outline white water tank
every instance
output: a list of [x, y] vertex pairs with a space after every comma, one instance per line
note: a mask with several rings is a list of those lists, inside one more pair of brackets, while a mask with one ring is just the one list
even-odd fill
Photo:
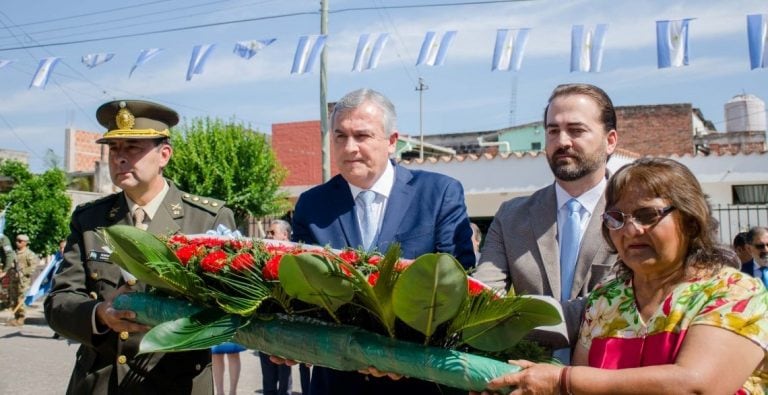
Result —
[[736, 96], [725, 104], [725, 119], [727, 132], [766, 131], [766, 113], [764, 101], [756, 96], [749, 94], [743, 94]]

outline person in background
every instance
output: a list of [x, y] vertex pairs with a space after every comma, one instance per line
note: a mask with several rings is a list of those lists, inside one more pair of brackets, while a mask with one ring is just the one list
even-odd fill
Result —
[[53, 280], [53, 287], [44, 304], [46, 319], [51, 328], [62, 336], [80, 343], [67, 394], [213, 394], [210, 349], [185, 352], [137, 354], [143, 334], [150, 328], [135, 321], [135, 312], [113, 308], [112, 301], [118, 295], [125, 292], [145, 290], [145, 285], [124, 274], [120, 267], [110, 261], [110, 249], [97, 233], [97, 229], [117, 224], [131, 225], [154, 234], [168, 235], [177, 233], [192, 234], [203, 233], [222, 225], [234, 230], [235, 223], [232, 211], [224, 206], [224, 202], [183, 192], [162, 174], [173, 153], [169, 128], [178, 123], [179, 117], [175, 111], [157, 103], [135, 100], [118, 100], [103, 104], [96, 112], [97, 120], [108, 130], [97, 143], [108, 145], [110, 174], [113, 184], [122, 191], [78, 206], [72, 215], [63, 261]]
[[[259, 352], [259, 356], [261, 365], [263, 388], [264, 395], [290, 395], [292, 386], [291, 379], [291, 367], [284, 364], [277, 364], [271, 361], [269, 355]], [[286, 221], [277, 219], [270, 222], [266, 232], [266, 238], [281, 241], [290, 241], [291, 233], [291, 225]], [[299, 364], [301, 380], [302, 394], [309, 394], [310, 368], [304, 364]]]
[[5, 325], [12, 326], [23, 326], [25, 321], [25, 310], [23, 300], [26, 291], [31, 284], [33, 274], [40, 264], [40, 259], [29, 247], [29, 237], [25, 234], [20, 234], [16, 236], [16, 267], [19, 273], [18, 281], [13, 282], [15, 285], [10, 288], [10, 297], [11, 303], [15, 305], [14, 312], [14, 318]]
[[[466, 269], [474, 266], [476, 260], [471, 241], [472, 233], [466, 211], [463, 189], [458, 181], [444, 175], [423, 171], [411, 170], [396, 164], [389, 157], [394, 154], [398, 138], [394, 105], [382, 94], [370, 89], [360, 89], [347, 94], [336, 103], [331, 118], [332, 160], [336, 162], [340, 173], [327, 182], [300, 194], [293, 216], [293, 241], [336, 248], [350, 247], [385, 252], [392, 243], [400, 243], [402, 257], [412, 259], [427, 253], [444, 252], [453, 255]], [[315, 366], [313, 370], [311, 387], [312, 395], [359, 394], [441, 394], [441, 388], [433, 383], [407, 378], [398, 381], [352, 372], [343, 372]]]
[[[224, 395], [224, 372], [227, 364], [229, 367], [229, 395], [236, 395], [241, 368], [240, 353], [247, 348], [232, 342], [226, 342], [212, 347], [212, 368], [216, 395]], [[267, 394], [266, 390], [264, 393]]]
[[739, 232], [734, 238], [732, 247], [734, 251], [737, 255], [742, 266], [752, 260], [752, 255], [746, 241], [747, 232]]
[[761, 279], [765, 286], [768, 287], [768, 228], [757, 226], [751, 228], [745, 235], [745, 243], [751, 259], [741, 264], [742, 271], [758, 279]]
[[472, 230], [472, 238], [473, 248], [475, 253], [476, 259], [479, 263], [480, 255], [480, 248], [482, 241], [482, 233], [478, 225], [473, 222], [470, 222], [470, 226]]
[[11, 279], [15, 274], [15, 266], [16, 256], [10, 240], [6, 235], [0, 232], [0, 281], [3, 281], [0, 284], [0, 310], [2, 310], [15, 307], [9, 298], [9, 291]]
[[606, 190], [606, 212], [602, 215], [604, 236], [610, 247], [618, 252], [617, 276], [597, 286], [590, 295], [571, 367], [514, 360], [524, 370], [492, 380], [488, 389], [515, 386], [517, 393], [603, 394], [660, 394], [679, 393], [750, 394], [764, 393], [768, 383], [768, 293], [758, 280], [730, 266], [737, 260], [733, 251], [717, 243], [711, 232], [711, 212], [700, 185], [688, 168], [676, 161], [664, 158], [642, 158], [621, 168], [610, 180]]
[[541, 336], [531, 338], [545, 346], [555, 349], [555, 357], [567, 364], [582, 319], [585, 296], [608, 275], [616, 258], [600, 235], [600, 215], [606, 206], [604, 192], [608, 177], [607, 162], [617, 145], [618, 137], [615, 109], [608, 95], [598, 87], [586, 84], [565, 84], [554, 88], [544, 112], [546, 157], [555, 179], [553, 183], [528, 196], [515, 198], [503, 203], [496, 214], [487, 232], [479, 263], [474, 277], [495, 288], [513, 291], [517, 294], [545, 295], [561, 300], [570, 343], [564, 342], [561, 337]]

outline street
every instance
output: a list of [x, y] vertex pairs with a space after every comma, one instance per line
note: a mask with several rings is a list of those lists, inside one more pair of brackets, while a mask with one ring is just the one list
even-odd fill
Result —
[[[76, 351], [79, 345], [62, 338], [53, 340], [53, 332], [46, 324], [40, 302], [27, 309], [27, 317], [25, 325], [21, 327], [6, 326], [5, 322], [13, 318], [10, 310], [0, 311], [0, 386], [0, 394], [64, 394], [74, 363]], [[237, 394], [248, 394], [261, 393], [262, 382], [259, 358], [255, 351], [248, 350], [240, 353], [242, 366]], [[300, 394], [298, 367], [294, 366], [292, 376], [292, 389], [295, 394]], [[228, 391], [228, 379], [225, 374], [225, 390]]]

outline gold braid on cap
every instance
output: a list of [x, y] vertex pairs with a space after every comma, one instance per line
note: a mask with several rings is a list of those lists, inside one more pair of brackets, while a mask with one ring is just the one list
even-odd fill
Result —
[[118, 129], [132, 129], [135, 123], [135, 118], [133, 114], [126, 108], [126, 102], [120, 102], [120, 109], [117, 113], [115, 118]]

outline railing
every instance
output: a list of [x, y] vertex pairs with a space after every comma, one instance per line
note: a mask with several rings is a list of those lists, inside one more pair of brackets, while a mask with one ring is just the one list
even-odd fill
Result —
[[768, 204], [756, 205], [725, 205], [719, 204], [712, 207], [712, 213], [715, 219], [719, 221], [719, 237], [721, 242], [728, 245], [732, 244], [733, 240], [737, 233], [745, 231], [754, 226], [768, 226]]

